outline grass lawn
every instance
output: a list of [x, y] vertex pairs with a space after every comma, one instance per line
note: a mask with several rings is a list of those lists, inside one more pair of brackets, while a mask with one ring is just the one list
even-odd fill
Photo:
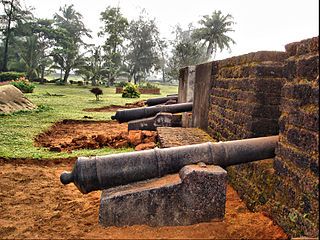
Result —
[[[83, 109], [101, 107], [113, 104], [120, 105], [130, 102], [177, 93], [177, 86], [170, 86], [160, 85], [161, 91], [161, 95], [141, 95], [140, 99], [132, 99], [122, 98], [120, 94], [115, 94], [115, 88], [107, 88], [101, 87], [104, 93], [101, 98], [101, 101], [96, 101], [94, 95], [89, 92], [91, 86], [60, 86], [52, 84], [38, 85], [32, 94], [25, 94], [32, 102], [38, 106], [42, 106], [37, 110], [26, 112], [20, 112], [9, 115], [0, 115], [0, 157], [11, 158], [61, 158], [79, 156], [102, 155], [124, 151], [130, 151], [133, 149], [113, 149], [107, 148], [92, 150], [80, 150], [69, 153], [61, 153], [51, 152], [44, 148], [34, 147], [34, 137], [48, 128], [55, 122], [67, 119], [83, 120], [85, 116], [92, 117], [92, 120], [109, 120], [114, 113], [108, 112], [103, 113], [87, 112], [82, 111]], [[64, 96], [51, 96], [47, 93], [54, 94], [60, 94]]]

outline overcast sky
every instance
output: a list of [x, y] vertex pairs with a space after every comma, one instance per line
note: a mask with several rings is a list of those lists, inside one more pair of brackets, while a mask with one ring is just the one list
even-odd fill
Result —
[[261, 50], [273, 50], [284, 51], [284, 45], [288, 43], [319, 35], [319, 0], [213, 0], [139, 0], [23, 0], [26, 4], [35, 7], [35, 15], [39, 17], [44, 17], [51, 18], [55, 12], [57, 12], [60, 6], [67, 4], [74, 4], [76, 10], [82, 14], [84, 22], [88, 28], [92, 30], [92, 34], [95, 38], [101, 24], [99, 20], [101, 12], [108, 6], [119, 6], [123, 14], [130, 20], [136, 18], [144, 7], [151, 18], [155, 18], [160, 30], [162, 37], [169, 39], [173, 37], [170, 34], [174, 26], [178, 23], [185, 27], [191, 22], [195, 24], [200, 20], [202, 16], [210, 14], [215, 10], [221, 10], [223, 14], [232, 14], [236, 23], [234, 27], [235, 32], [229, 35], [235, 40], [237, 44], [232, 46], [232, 52], [225, 51], [221, 54], [217, 54], [216, 59], [224, 58]]

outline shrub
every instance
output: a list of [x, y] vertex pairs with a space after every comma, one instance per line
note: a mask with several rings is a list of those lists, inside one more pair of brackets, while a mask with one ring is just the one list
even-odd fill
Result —
[[25, 77], [25, 73], [15, 72], [1, 72], [0, 75], [0, 82], [8, 81], [13, 80], [17, 80], [17, 79]]
[[127, 84], [127, 82], [123, 81], [119, 82], [118, 82], [114, 84], [116, 88], [117, 87], [125, 87]]
[[21, 92], [26, 93], [32, 93], [35, 87], [35, 85], [31, 83], [26, 79], [23, 77], [11, 82], [12, 85], [18, 88]]
[[140, 98], [140, 93], [138, 89], [137, 85], [135, 85], [131, 83], [127, 83], [123, 90], [122, 97], [125, 98]]
[[94, 94], [95, 94], [97, 102], [98, 100], [99, 102], [99, 96], [103, 94], [103, 93], [102, 89], [101, 89], [97, 87], [93, 88], [89, 91]]
[[149, 82], [142, 82], [139, 84], [139, 88], [150, 89], [159, 89], [159, 87], [155, 84], [153, 84]]

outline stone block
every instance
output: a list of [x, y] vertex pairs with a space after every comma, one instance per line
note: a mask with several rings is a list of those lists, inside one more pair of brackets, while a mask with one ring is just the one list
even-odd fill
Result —
[[139, 225], [161, 226], [188, 225], [215, 220], [222, 220], [225, 214], [226, 186], [227, 174], [225, 170], [220, 167], [216, 166], [189, 165], [181, 169], [179, 174], [169, 175], [158, 179], [154, 179], [114, 188], [102, 191], [99, 215], [99, 221], [102, 226], [114, 226]]

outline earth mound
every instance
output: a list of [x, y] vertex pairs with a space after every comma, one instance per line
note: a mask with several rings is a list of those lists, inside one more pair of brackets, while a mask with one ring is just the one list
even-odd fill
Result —
[[6, 114], [18, 111], [25, 110], [31, 110], [36, 108], [36, 107], [30, 100], [26, 98], [20, 90], [12, 85], [3, 85], [5, 86], [0, 86], [0, 113]]
[[133, 147], [138, 151], [141, 150], [156, 148], [157, 134], [155, 131], [128, 131], [127, 128], [128, 128], [127, 124], [120, 124], [115, 121], [88, 121], [68, 120], [64, 120], [55, 124], [47, 131], [38, 135], [35, 140], [37, 146], [42, 146], [47, 148], [51, 151], [61, 152], [62, 151], [70, 152], [77, 149], [96, 149], [106, 147], [116, 148]]

